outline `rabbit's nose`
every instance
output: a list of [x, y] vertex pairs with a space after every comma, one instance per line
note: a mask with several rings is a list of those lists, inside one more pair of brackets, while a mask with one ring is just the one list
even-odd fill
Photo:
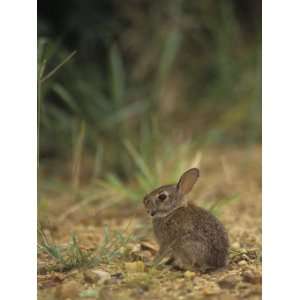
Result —
[[151, 211], [150, 215], [153, 216], [156, 214], [156, 211]]

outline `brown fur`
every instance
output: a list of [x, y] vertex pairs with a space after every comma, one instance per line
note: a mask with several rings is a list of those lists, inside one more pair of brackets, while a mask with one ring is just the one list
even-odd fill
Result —
[[[163, 186], [155, 190], [146, 196], [144, 200], [145, 206], [148, 211], [153, 217], [153, 223], [154, 233], [159, 244], [160, 248], [158, 256], [163, 256], [168, 255], [175, 259], [175, 262], [178, 267], [185, 269], [205, 271], [209, 269], [213, 269], [225, 266], [229, 247], [228, 237], [223, 225], [209, 212], [201, 208], [186, 203], [184, 196], [179, 185], [183, 181], [191, 180], [191, 187], [199, 175], [195, 178], [195, 168], [184, 173], [177, 185], [173, 185]], [[168, 195], [165, 199], [161, 200], [158, 196], [162, 194]], [[188, 186], [187, 182], [184, 186]], [[193, 173], [189, 171], [193, 170]]]

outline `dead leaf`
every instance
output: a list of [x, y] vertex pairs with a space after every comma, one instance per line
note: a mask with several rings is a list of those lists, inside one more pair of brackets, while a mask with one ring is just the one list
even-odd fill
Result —
[[142, 251], [146, 250], [150, 251], [154, 256], [158, 251], [158, 246], [150, 242], [142, 242], [141, 245], [141, 249]]

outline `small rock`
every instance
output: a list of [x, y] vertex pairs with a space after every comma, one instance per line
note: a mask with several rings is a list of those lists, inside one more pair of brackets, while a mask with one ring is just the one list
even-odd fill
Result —
[[89, 270], [85, 272], [84, 273], [84, 278], [86, 282], [91, 283], [99, 283], [101, 284], [111, 279], [111, 275], [107, 272], [99, 269], [100, 270]]
[[141, 245], [139, 244], [134, 244], [136, 245], [132, 245], [131, 250], [131, 252], [140, 252], [141, 250]]
[[184, 277], [188, 279], [193, 279], [196, 275], [196, 273], [195, 272], [187, 271], [184, 273]]
[[129, 272], [144, 272], [145, 270], [145, 266], [143, 262], [141, 261], [138, 261], [134, 262], [129, 262], [125, 263], [125, 269]]
[[245, 266], [249, 263], [246, 262], [248, 261], [242, 260], [238, 262], [238, 265], [241, 266]]
[[56, 289], [56, 294], [57, 298], [62, 299], [72, 299], [77, 297], [79, 292], [80, 288], [79, 284], [75, 281], [69, 281], [60, 286]]
[[242, 256], [241, 256], [243, 260], [249, 261], [250, 260], [248, 256], [246, 254], [242, 254]]
[[261, 282], [261, 276], [260, 274], [255, 272], [251, 270], [245, 270], [242, 274], [242, 276], [245, 282], [248, 282], [253, 284], [257, 284]]
[[110, 273], [109, 273], [105, 271], [100, 269], [95, 269], [97, 270], [92, 270], [92, 272], [96, 274], [99, 278], [98, 283], [101, 284], [106, 282], [111, 279], [111, 277]]
[[234, 275], [229, 275], [229, 276], [222, 278], [218, 283], [221, 288], [231, 289], [235, 287], [239, 280], [239, 277]]

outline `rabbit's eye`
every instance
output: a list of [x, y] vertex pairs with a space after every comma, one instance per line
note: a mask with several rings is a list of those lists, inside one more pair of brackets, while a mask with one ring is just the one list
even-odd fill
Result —
[[160, 194], [158, 198], [162, 201], [166, 199], [167, 196], [164, 194]]

